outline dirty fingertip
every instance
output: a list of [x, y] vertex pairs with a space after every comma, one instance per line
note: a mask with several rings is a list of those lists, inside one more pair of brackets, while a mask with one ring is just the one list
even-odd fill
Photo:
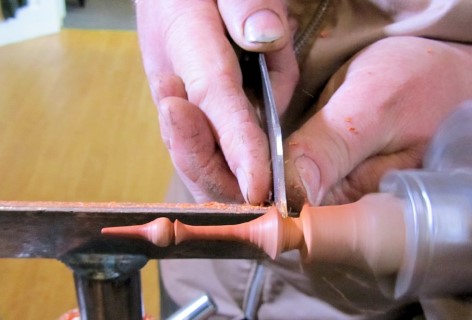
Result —
[[285, 35], [285, 28], [279, 16], [275, 12], [271, 10], [266, 9], [255, 12], [247, 18], [244, 24], [244, 34], [245, 40], [251, 43], [271, 43], [278, 40], [283, 38]]

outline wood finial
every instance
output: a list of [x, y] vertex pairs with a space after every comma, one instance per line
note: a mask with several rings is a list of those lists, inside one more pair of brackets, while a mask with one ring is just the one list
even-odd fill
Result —
[[146, 224], [141, 225], [129, 226], [111, 227], [103, 228], [101, 231], [102, 234], [106, 234], [120, 236], [139, 238], [147, 240], [153, 243], [158, 246], [163, 247], [168, 246], [174, 242], [174, 226], [172, 222], [167, 218], [159, 218]]
[[276, 207], [271, 207], [266, 214], [254, 220], [237, 225], [195, 226], [184, 224], [177, 220], [173, 224], [168, 218], [159, 218], [147, 224], [137, 226], [104, 228], [101, 233], [143, 238], [159, 246], [166, 246], [192, 240], [222, 240], [239, 241], [252, 244], [263, 250], [267, 255], [274, 259], [282, 252], [294, 249], [299, 249], [305, 262], [316, 261], [351, 264], [359, 266], [366, 266], [377, 273], [390, 273], [398, 270], [403, 255], [404, 241], [403, 205], [401, 201], [390, 195], [382, 194], [366, 195], [359, 202], [337, 206], [311, 207], [305, 204], [298, 218], [282, 218]]
[[274, 259], [283, 251], [299, 248], [303, 243], [303, 236], [301, 226], [293, 221], [297, 220], [293, 218], [282, 218], [275, 207], [271, 207], [267, 213], [256, 219], [245, 223], [234, 225], [200, 226], [186, 225], [177, 220], [173, 224], [168, 218], [159, 218], [146, 224], [134, 226], [118, 227], [111, 227], [102, 229], [102, 234], [108, 234], [131, 237], [136, 237], [148, 240], [158, 246], [167, 246], [171, 244], [178, 244], [184, 241], [193, 240], [220, 240], [239, 241], [254, 244]]

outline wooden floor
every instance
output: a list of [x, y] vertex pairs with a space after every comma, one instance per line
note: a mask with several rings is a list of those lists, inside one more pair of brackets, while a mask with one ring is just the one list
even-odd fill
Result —
[[[0, 48], [0, 200], [109, 201], [162, 202], [172, 171], [172, 166], [160, 138], [156, 114], [141, 64], [136, 35], [132, 32], [67, 30], [58, 34], [7, 46]], [[59, 262], [52, 260], [0, 259], [0, 320], [56, 319], [62, 313], [76, 306], [71, 272]], [[144, 302], [148, 313], [158, 315], [158, 294], [157, 285], [156, 262], [152, 261], [143, 270]]]

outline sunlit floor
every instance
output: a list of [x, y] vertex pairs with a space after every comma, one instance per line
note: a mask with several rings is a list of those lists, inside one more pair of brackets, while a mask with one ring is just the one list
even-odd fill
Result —
[[[166, 151], [160, 139], [156, 113], [141, 64], [136, 33], [120, 31], [89, 31], [67, 30], [58, 34], [7, 46], [0, 48], [0, 200], [98, 201], [162, 202], [173, 170]], [[64, 312], [77, 306], [71, 272], [58, 261], [29, 259], [20, 260], [0, 259], [0, 320], [56, 319]], [[143, 274], [144, 303], [149, 314], [158, 315], [158, 295], [156, 265], [154, 261], [145, 267]]]

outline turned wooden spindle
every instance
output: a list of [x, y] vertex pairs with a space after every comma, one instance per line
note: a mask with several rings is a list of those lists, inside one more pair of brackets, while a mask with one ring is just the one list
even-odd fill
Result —
[[319, 261], [349, 264], [368, 268], [379, 274], [396, 272], [401, 264], [404, 246], [405, 230], [403, 219], [403, 204], [399, 199], [387, 194], [366, 195], [357, 202], [345, 205], [320, 207], [304, 206], [298, 218], [282, 218], [275, 207], [271, 207], [266, 214], [254, 220], [236, 225], [200, 226], [186, 225], [177, 220], [173, 224], [168, 218], [159, 218], [146, 224], [134, 226], [103, 228], [101, 233], [146, 239], [158, 246], [166, 246], [192, 240], [224, 240], [239, 241], [256, 245], [274, 260], [282, 252], [295, 249], [300, 250], [304, 262]]
[[105, 228], [101, 230], [103, 234], [109, 234], [141, 238], [149, 241], [161, 247], [179, 243], [190, 240], [217, 240], [238, 241], [253, 244], [260, 248], [269, 256], [274, 259], [283, 251], [300, 248], [303, 244], [303, 234], [301, 228], [297, 223], [297, 219], [282, 218], [275, 207], [271, 207], [267, 213], [256, 219], [245, 223], [234, 225], [202, 226], [196, 226], [184, 224], [177, 220], [173, 223], [167, 218], [159, 218], [146, 224], [134, 226], [116, 227]]

